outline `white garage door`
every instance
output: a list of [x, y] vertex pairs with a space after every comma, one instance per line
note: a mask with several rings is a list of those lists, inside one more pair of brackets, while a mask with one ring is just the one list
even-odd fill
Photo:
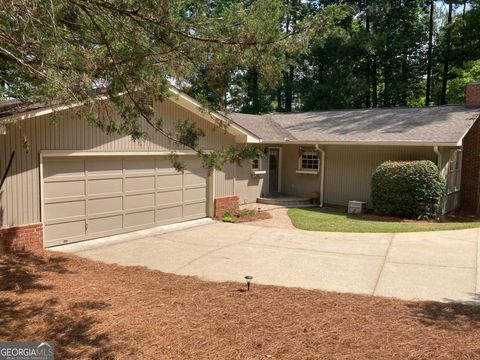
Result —
[[207, 172], [196, 157], [184, 157], [187, 169], [183, 174], [175, 170], [166, 156], [135, 157], [137, 156], [109, 157], [46, 157], [43, 162], [43, 214], [45, 247], [106, 236], [166, 224], [205, 217], [207, 212]]

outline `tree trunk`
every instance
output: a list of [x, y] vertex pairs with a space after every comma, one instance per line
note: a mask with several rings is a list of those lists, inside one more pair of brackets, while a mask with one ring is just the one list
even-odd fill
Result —
[[373, 59], [372, 66], [372, 74], [371, 72], [372, 78], [372, 106], [373, 108], [377, 108], [378, 106], [378, 101], [377, 82], [377, 64], [375, 59]]
[[428, 46], [427, 65], [427, 69], [426, 92], [426, 106], [430, 106], [431, 92], [431, 88], [432, 80], [431, 82], [432, 68], [432, 61], [433, 39], [433, 27], [434, 5], [434, 0], [431, 0], [430, 4], [429, 23], [429, 41]]
[[449, 69], [449, 62], [451, 42], [451, 26], [452, 20], [453, 4], [450, 0], [448, 11], [448, 16], [446, 38], [446, 47], [444, 57], [444, 65], [443, 70], [442, 85], [440, 103], [442, 105], [447, 104], [446, 94], [447, 90], [447, 85]]
[[[371, 83], [372, 61], [370, 54], [367, 55], [366, 77], [367, 88], [366, 91], [365, 104], [366, 108], [370, 108], [371, 106], [371, 93], [370, 89]], [[370, 22], [368, 14], [368, 0], [365, 0], [365, 26], [368, 38], [370, 41]]]
[[293, 94], [293, 84], [294, 70], [292, 65], [290, 65], [288, 71], [286, 75], [285, 98], [285, 111], [287, 112], [291, 112], [292, 110]]
[[385, 107], [389, 107], [391, 103], [390, 100], [391, 96], [391, 92], [390, 85], [391, 87], [390, 80], [390, 68], [387, 64], [383, 64], [382, 73], [383, 71], [383, 102], [382, 106]]
[[401, 69], [402, 84], [401, 99], [401, 105], [403, 106], [407, 106], [408, 104], [408, 85], [407, 87], [408, 81], [409, 72], [408, 69], [408, 54], [404, 54]]
[[[285, 92], [285, 112], [292, 112], [293, 94], [294, 69], [293, 65], [289, 65], [288, 70], [284, 76], [285, 84], [284, 90]], [[286, 32], [287, 34], [293, 31], [296, 24], [296, 17], [289, 13], [287, 17], [286, 26]], [[291, 4], [292, 8], [294, 8], [298, 5], [299, 1], [297, 0], [291, 0], [286, 2]]]
[[277, 106], [276, 110], [277, 112], [281, 112], [283, 111], [282, 106], [282, 92], [280, 86], [277, 90]]
[[461, 62], [461, 68], [464, 69], [465, 67], [465, 55], [464, 51], [465, 45], [465, 30], [466, 32], [465, 26], [465, 22], [466, 8], [467, 0], [464, 0], [462, 16], [462, 25], [461, 44], [461, 57], [462, 55]]
[[250, 85], [251, 92], [252, 108], [252, 112], [256, 114], [260, 113], [260, 105], [259, 86], [258, 71], [256, 68], [252, 68], [251, 70]]

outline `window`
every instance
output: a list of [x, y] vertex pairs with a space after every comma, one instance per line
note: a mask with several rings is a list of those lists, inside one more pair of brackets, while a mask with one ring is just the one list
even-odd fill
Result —
[[256, 157], [258, 158], [252, 160], [251, 165], [251, 170], [253, 171], [257, 171], [261, 170], [261, 161], [260, 157]]
[[303, 151], [299, 159], [299, 169], [302, 170], [311, 170], [318, 171], [319, 167], [319, 158], [317, 152], [313, 151]]
[[461, 174], [462, 150], [451, 150], [450, 155], [448, 167], [447, 182], [447, 192], [450, 193], [455, 192], [460, 190], [461, 184]]

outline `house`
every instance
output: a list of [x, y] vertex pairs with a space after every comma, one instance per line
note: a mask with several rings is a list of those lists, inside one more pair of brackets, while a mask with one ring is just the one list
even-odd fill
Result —
[[[382, 161], [428, 159], [438, 164], [448, 183], [442, 211], [447, 212], [459, 207], [480, 214], [480, 83], [471, 83], [467, 91], [467, 105], [424, 108], [399, 108], [263, 115], [225, 114], [205, 111], [195, 100], [173, 89], [174, 96], [154, 103], [155, 112], [164, 119], [167, 130], [180, 120], [194, 121], [207, 135], [200, 142], [201, 149], [208, 150], [239, 144], [254, 143], [264, 148], [265, 156], [242, 166], [227, 164], [224, 170], [207, 173], [194, 152], [171, 143], [160, 135], [152, 132], [146, 141], [134, 142], [128, 137], [106, 134], [82, 120], [77, 111], [81, 105], [58, 105], [24, 104], [14, 101], [0, 102], [0, 176], [8, 170], [7, 178], [0, 191], [0, 248], [34, 248], [54, 246], [214, 215], [216, 208], [228, 207], [231, 201], [255, 202], [258, 197], [279, 193], [308, 197], [313, 190], [319, 193], [321, 204], [346, 205], [349, 200], [361, 200], [370, 204], [370, 179], [373, 171]], [[186, 161], [187, 169], [184, 173], [175, 171], [167, 157], [173, 149]], [[225, 131], [220, 131], [218, 125], [222, 122], [230, 123]]]

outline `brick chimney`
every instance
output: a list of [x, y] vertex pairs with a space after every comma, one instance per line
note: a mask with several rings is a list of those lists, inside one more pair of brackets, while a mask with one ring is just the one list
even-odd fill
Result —
[[467, 84], [466, 93], [466, 104], [469, 105], [480, 106], [480, 81], [476, 82], [472, 82]]

